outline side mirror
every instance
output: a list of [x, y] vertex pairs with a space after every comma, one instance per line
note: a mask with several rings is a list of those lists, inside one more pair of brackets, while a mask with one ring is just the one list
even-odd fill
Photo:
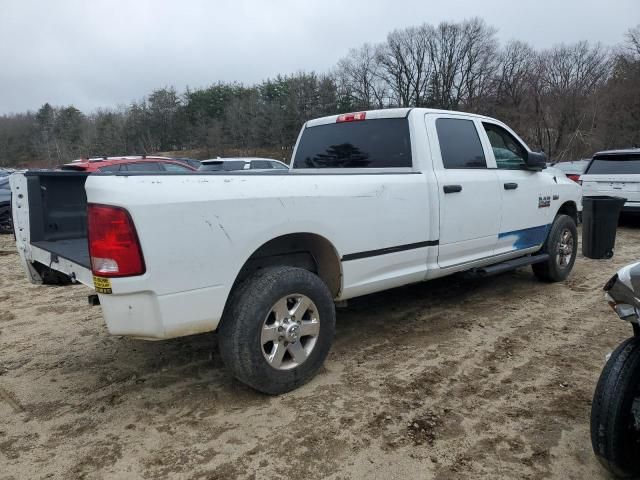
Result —
[[546, 155], [542, 152], [527, 152], [527, 157], [525, 160], [525, 167], [527, 170], [540, 171], [546, 168], [546, 159], [547, 161]]

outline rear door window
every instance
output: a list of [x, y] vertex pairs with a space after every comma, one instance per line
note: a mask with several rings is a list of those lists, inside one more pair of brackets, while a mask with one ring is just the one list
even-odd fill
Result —
[[297, 148], [292, 168], [298, 169], [323, 168], [378, 168], [411, 167], [412, 163], [410, 138], [408, 122], [407, 118], [389, 118], [329, 124], [309, 127], [304, 130]]
[[436, 127], [444, 169], [457, 169], [486, 168], [487, 166], [483, 148], [474, 123], [472, 120], [447, 118], [440, 118], [436, 120]]
[[585, 174], [627, 174], [640, 174], [640, 154], [631, 154], [625, 155], [596, 156], [589, 166]]

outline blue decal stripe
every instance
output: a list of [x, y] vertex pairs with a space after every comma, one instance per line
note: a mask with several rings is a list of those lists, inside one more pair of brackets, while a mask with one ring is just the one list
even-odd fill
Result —
[[508, 237], [513, 237], [514, 242], [512, 246], [516, 249], [524, 249], [539, 245], [544, 243], [551, 225], [547, 224], [541, 226], [528, 228], [514, 231], [499, 233], [498, 239], [502, 239]]

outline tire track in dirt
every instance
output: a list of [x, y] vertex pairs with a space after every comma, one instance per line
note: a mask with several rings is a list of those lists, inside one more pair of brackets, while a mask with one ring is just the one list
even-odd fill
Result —
[[[588, 422], [591, 394], [606, 352], [631, 331], [610, 312], [599, 289], [618, 267], [640, 257], [640, 228], [622, 228], [613, 260], [595, 261], [580, 258], [569, 281], [554, 285], [538, 283], [527, 269], [478, 282], [451, 277], [358, 299], [339, 312], [336, 343], [320, 376], [301, 389], [276, 398], [259, 395], [231, 379], [218, 358], [214, 334], [154, 343], [108, 337], [98, 309], [87, 307], [84, 287], [56, 288], [27, 285], [14, 255], [0, 256], [0, 269], [10, 274], [0, 277], [0, 372], [27, 413], [18, 416], [5, 401], [6, 423], [0, 427], [0, 448], [7, 476], [70, 478], [174, 477], [205, 478], [430, 478], [597, 478], [603, 474], [589, 449]], [[0, 236], [0, 250], [11, 250], [11, 244]]]

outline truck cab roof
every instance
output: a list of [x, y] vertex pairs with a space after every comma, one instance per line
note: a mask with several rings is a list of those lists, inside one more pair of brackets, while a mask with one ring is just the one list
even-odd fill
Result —
[[[481, 115], [458, 111], [437, 109], [425, 108], [419, 108], [408, 107], [404, 108], [378, 109], [327, 116], [311, 120], [305, 122], [305, 127], [310, 127], [343, 121], [384, 119], [391, 118], [404, 118], [408, 117], [410, 113], [435, 114], [460, 115], [483, 119], [489, 119], [495, 122], [495, 119]], [[349, 120], [350, 116], [356, 116], [363, 115], [362, 117]]]

